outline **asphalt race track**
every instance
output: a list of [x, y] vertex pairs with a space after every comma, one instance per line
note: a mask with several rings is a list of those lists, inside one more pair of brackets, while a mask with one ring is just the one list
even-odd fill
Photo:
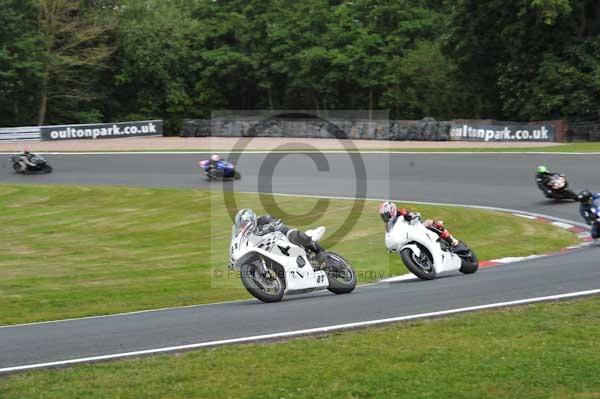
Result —
[[[452, 275], [428, 282], [408, 281], [362, 286], [350, 295], [337, 296], [324, 292], [289, 298], [278, 304], [263, 304], [254, 300], [19, 326], [0, 327], [0, 373], [14, 367], [66, 361], [71, 359], [94, 360], [98, 357], [147, 351], [189, 349], [189, 345], [412, 315], [596, 289], [600, 289], [599, 247], [592, 246], [565, 254], [481, 270], [472, 276]], [[600, 176], [594, 171], [600, 160], [600, 155], [470, 154], [362, 154], [367, 176], [357, 181], [353, 165], [347, 154], [325, 154], [327, 166], [321, 172], [307, 154], [286, 154], [279, 163], [265, 154], [243, 154], [237, 164], [244, 177], [232, 185], [235, 190], [253, 192], [269, 189], [268, 167], [273, 166], [272, 191], [278, 193], [355, 197], [357, 185], [365, 188], [367, 197], [414, 201], [492, 206], [545, 214], [580, 223], [576, 205], [572, 203], [555, 203], [544, 200], [533, 180], [535, 166], [541, 163], [566, 174], [573, 189], [600, 190]], [[54, 174], [21, 176], [13, 173], [7, 155], [0, 155], [0, 183], [139, 185], [143, 186], [223, 189], [221, 183], [207, 182], [199, 173], [195, 162], [207, 156], [200, 154], [122, 154], [65, 155], [58, 154], [46, 156], [55, 169]]]

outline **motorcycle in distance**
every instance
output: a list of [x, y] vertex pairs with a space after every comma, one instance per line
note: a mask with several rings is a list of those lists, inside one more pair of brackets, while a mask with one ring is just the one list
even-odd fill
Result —
[[[333, 252], [326, 252], [326, 260], [319, 264], [314, 253], [290, 242], [284, 234], [278, 231], [273, 232], [260, 236], [249, 231], [247, 227], [239, 231], [235, 224], [232, 229], [232, 235], [230, 247], [230, 268], [239, 271], [243, 285], [253, 296], [264, 302], [278, 302], [286, 295], [298, 294], [326, 289], [336, 294], [344, 294], [352, 292], [357, 284], [356, 275], [350, 264], [341, 256]], [[324, 226], [305, 232], [316, 242], [323, 236], [326, 230]]]
[[568, 183], [565, 176], [561, 174], [553, 173], [549, 178], [545, 185], [540, 177], [536, 178], [538, 184], [538, 188], [544, 193], [545, 197], [549, 199], [560, 200], [572, 200], [577, 201], [577, 194], [568, 188]]
[[53, 169], [48, 163], [46, 159], [40, 155], [35, 154], [30, 158], [30, 162], [34, 165], [28, 165], [21, 162], [22, 155], [16, 155], [11, 158], [13, 168], [16, 173], [28, 174], [29, 173], [51, 173]]
[[230, 161], [225, 159], [220, 159], [213, 168], [210, 160], [203, 160], [198, 163], [202, 171], [209, 180], [215, 179], [216, 180], [237, 180], [241, 178], [241, 174], [235, 169], [235, 165]]
[[440, 239], [438, 235], [424, 226], [419, 217], [409, 221], [400, 218], [385, 236], [385, 242], [388, 252], [398, 253], [409, 270], [422, 280], [434, 280], [438, 274], [446, 272], [459, 271], [465, 274], [475, 273], [478, 269], [479, 264], [476, 255], [464, 242], [460, 241], [458, 245], [453, 247], [445, 241]]

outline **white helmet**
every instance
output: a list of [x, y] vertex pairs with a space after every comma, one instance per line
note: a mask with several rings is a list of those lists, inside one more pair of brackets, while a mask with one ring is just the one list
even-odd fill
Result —
[[217, 154], [215, 154], [211, 156], [211, 160], [215, 162], [217, 162], [221, 160], [221, 157]]
[[242, 209], [236, 214], [234, 223], [237, 230], [240, 231], [247, 229], [252, 232], [256, 229], [257, 225], [257, 217], [254, 211], [250, 209]]
[[396, 204], [392, 202], [388, 201], [386, 201], [381, 204], [379, 208], [379, 212], [380, 216], [385, 223], [389, 222], [390, 220], [395, 218], [398, 214], [398, 210]]

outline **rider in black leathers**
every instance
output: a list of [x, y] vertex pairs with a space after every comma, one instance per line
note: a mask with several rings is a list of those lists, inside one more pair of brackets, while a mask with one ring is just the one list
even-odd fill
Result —
[[536, 181], [539, 188], [547, 195], [551, 195], [552, 191], [548, 185], [549, 182], [554, 173], [549, 171], [546, 166], [537, 166]]
[[36, 165], [34, 161], [33, 163], [33, 159], [37, 156], [26, 149], [22, 153], [18, 155], [19, 159], [19, 163], [20, 163], [23, 170], [26, 170], [28, 166], [29, 167], [35, 167]]
[[600, 225], [597, 221], [597, 217], [596, 213], [591, 210], [595, 207], [594, 203], [600, 198], [600, 193], [592, 193], [588, 190], [582, 190], [578, 195], [578, 199], [580, 203], [580, 207], [579, 210], [582, 217], [583, 217], [587, 224], [592, 226], [591, 233], [592, 238], [596, 239], [600, 238]]
[[580, 203], [580, 209], [579, 207], [580, 214], [584, 219], [589, 226], [595, 219], [595, 215], [591, 211], [593, 204], [594, 200], [600, 198], [600, 193], [594, 194], [587, 190], [582, 190], [578, 195], [578, 200]]

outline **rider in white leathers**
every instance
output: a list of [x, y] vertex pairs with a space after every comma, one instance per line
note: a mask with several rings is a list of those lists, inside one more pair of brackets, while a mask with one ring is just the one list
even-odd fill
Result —
[[264, 215], [259, 217], [250, 209], [242, 209], [237, 213], [235, 220], [236, 226], [242, 226], [246, 224], [250, 224], [250, 228], [253, 234], [258, 235], [262, 235], [277, 231], [283, 233], [291, 243], [312, 251], [316, 254], [316, 259], [320, 262], [326, 259], [326, 254], [324, 248], [314, 241], [304, 232], [290, 227], [283, 224], [281, 220], [270, 215]]
[[[398, 209], [396, 205], [393, 202], [387, 201], [381, 204], [379, 210], [380, 216], [385, 223], [386, 231], [389, 232], [399, 218], [404, 218], [404, 220], [409, 221], [416, 219], [420, 219], [421, 215], [417, 212], [412, 212], [404, 208]], [[423, 222], [423, 225], [430, 230], [436, 233], [439, 237], [450, 245], [455, 247], [459, 243], [443, 225], [443, 221], [437, 220], [432, 220], [428, 219]]]

